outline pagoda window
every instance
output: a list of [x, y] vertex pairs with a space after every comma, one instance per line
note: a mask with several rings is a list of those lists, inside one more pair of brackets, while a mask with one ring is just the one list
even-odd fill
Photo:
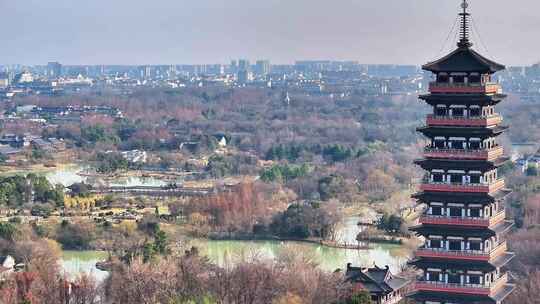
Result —
[[463, 184], [464, 182], [464, 174], [462, 173], [452, 173], [448, 176], [450, 177], [449, 183], [454, 183], [454, 184], [458, 183], [459, 184]]
[[448, 281], [447, 283], [454, 284], [461, 284], [461, 275], [457, 273], [448, 273], [447, 277]]
[[480, 179], [480, 175], [471, 175], [470, 178], [470, 183], [473, 184], [479, 184], [481, 183]]
[[441, 73], [437, 75], [437, 83], [447, 83], [449, 82], [449, 78], [448, 74], [444, 73]]
[[469, 79], [469, 83], [471, 83], [480, 84], [481, 80], [481, 77], [479, 73], [471, 73], [468, 78]]
[[463, 108], [452, 108], [452, 116], [457, 117], [464, 117], [465, 115], [465, 109]]
[[432, 174], [432, 182], [439, 183], [445, 182], [444, 181], [444, 175], [441, 173], [436, 173]]
[[468, 283], [474, 285], [480, 285], [482, 281], [482, 276], [480, 275], [468, 275]]
[[432, 206], [431, 209], [431, 215], [440, 216], [444, 215], [443, 214], [443, 210], [442, 206]]
[[481, 115], [481, 111], [479, 107], [471, 107], [469, 111], [469, 116], [472, 117], [480, 117]]
[[443, 106], [444, 107], [438, 106], [435, 109], [435, 115], [438, 116], [447, 116], [447, 108]]
[[451, 78], [452, 81], [450, 82], [455, 83], [461, 84], [465, 83], [466, 77], [465, 75], [452, 75]]
[[444, 139], [439, 139], [435, 138], [434, 143], [434, 147], [438, 149], [445, 149], [446, 147], [446, 143]]
[[449, 210], [450, 210], [449, 215], [453, 217], [461, 217], [462, 215], [462, 208], [454, 207], [450, 207]]
[[459, 240], [448, 240], [448, 250], [455, 251], [461, 251], [462, 249], [462, 242]]
[[469, 244], [469, 250], [481, 251], [482, 249], [481, 250], [482, 245], [481, 247], [482, 242], [480, 241], [470, 241]]
[[427, 271], [429, 272], [426, 272], [426, 280], [432, 282], [438, 282], [442, 281], [442, 276], [440, 272], [431, 271]]
[[429, 240], [429, 248], [439, 249], [443, 247], [443, 244], [441, 240], [439, 239], [431, 239], [433, 240]]
[[457, 149], [461, 150], [464, 149], [464, 145], [465, 141], [463, 140], [451, 140], [450, 144], [452, 149]]
[[470, 208], [469, 212], [470, 216], [470, 217], [477, 218], [481, 217], [481, 208]]
[[482, 149], [481, 148], [481, 143], [480, 139], [475, 139], [471, 138], [469, 142], [469, 149], [476, 150]]

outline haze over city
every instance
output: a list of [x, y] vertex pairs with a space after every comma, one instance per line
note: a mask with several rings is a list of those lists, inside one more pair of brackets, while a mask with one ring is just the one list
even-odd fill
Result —
[[[419, 64], [437, 57], [456, 16], [447, 12], [456, 10], [456, 1], [415, 0], [411, 1], [381, 0], [377, 1], [355, 0], [324, 1], [320, 0], [268, 1], [252, 1], [248, 0], [218, 1], [207, 0], [193, 1], [158, 0], [154, 1], [104, 0], [82, 1], [56, 0], [32, 0], [28, 1], [0, 1], [0, 27], [17, 30], [5, 31], [0, 40], [4, 47], [0, 49], [0, 62], [4, 64], [40, 64], [50, 61], [60, 61], [66, 64], [118, 64], [227, 63], [232, 58], [266, 58], [276, 63], [290, 63], [300, 59], [356, 60], [362, 63]], [[540, 27], [540, 20], [537, 16], [540, 4], [537, 0], [522, 0], [518, 3], [506, 1], [473, 0], [471, 4], [476, 24], [492, 58], [510, 65], [530, 65], [540, 59], [537, 52], [540, 42], [533, 38]], [[485, 52], [483, 45], [475, 38], [477, 49]], [[453, 47], [453, 43], [446, 43], [446, 49]]]

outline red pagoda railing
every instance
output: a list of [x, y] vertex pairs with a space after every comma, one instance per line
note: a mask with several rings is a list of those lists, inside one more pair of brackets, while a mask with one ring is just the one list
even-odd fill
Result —
[[505, 241], [497, 246], [489, 252], [480, 251], [474, 250], [457, 250], [459, 251], [441, 249], [429, 248], [419, 248], [416, 252], [416, 257], [435, 258], [448, 259], [457, 260], [480, 261], [489, 261], [494, 259], [498, 257], [507, 251], [507, 245]]
[[426, 215], [422, 215], [418, 221], [423, 224], [444, 225], [455, 225], [466, 226], [485, 227], [489, 227], [489, 218], [482, 218], [452, 217], [442, 216]]
[[429, 90], [431, 93], [468, 94], [494, 94], [498, 93], [502, 90], [499, 84], [493, 83], [488, 83], [484, 84], [478, 83], [447, 83], [431, 82], [429, 86]]
[[420, 224], [444, 225], [470, 226], [475, 227], [489, 227], [494, 225], [502, 221], [506, 218], [506, 214], [504, 210], [496, 214], [495, 216], [487, 218], [460, 217], [439, 216], [433, 215], [422, 215], [419, 219]]
[[494, 160], [504, 155], [504, 151], [502, 147], [497, 147], [492, 149], [486, 150], [475, 150], [453, 149], [441, 149], [426, 147], [424, 151], [424, 156], [427, 158], [464, 159], [479, 160]]
[[436, 116], [432, 114], [427, 116], [427, 125], [430, 126], [474, 126], [483, 127], [495, 125], [499, 124], [503, 121], [502, 116], [498, 114], [492, 115], [488, 117], [480, 117], [476, 118], [470, 117], [460, 117], [440, 116]]
[[456, 192], [479, 193], [490, 193], [494, 192], [503, 188], [505, 184], [503, 178], [493, 183], [489, 184], [463, 184], [443, 183], [425, 182], [420, 185], [420, 190], [423, 191], [450, 192]]
[[415, 285], [415, 289], [419, 291], [444, 292], [473, 295], [481, 295], [488, 296], [496, 294], [497, 291], [508, 282], [508, 278], [506, 273], [493, 282], [488, 285], [474, 284], [459, 284], [439, 282], [425, 281], [417, 281]]

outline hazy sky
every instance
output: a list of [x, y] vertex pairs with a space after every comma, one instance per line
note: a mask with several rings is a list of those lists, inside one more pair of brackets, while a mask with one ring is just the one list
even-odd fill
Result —
[[[251, 59], [268, 58], [274, 63], [291, 63], [297, 59], [320, 59], [357, 60], [362, 63], [421, 64], [437, 56], [455, 20], [461, 0], [147, 0], [0, 0], [0, 63], [42, 64], [48, 61], [59, 61], [65, 64], [100, 64], [227, 63], [233, 58], [245, 57]], [[474, 18], [491, 57], [508, 65], [535, 63], [540, 60], [540, 0], [470, 0]], [[475, 48], [485, 53], [481, 43], [475, 38]]]

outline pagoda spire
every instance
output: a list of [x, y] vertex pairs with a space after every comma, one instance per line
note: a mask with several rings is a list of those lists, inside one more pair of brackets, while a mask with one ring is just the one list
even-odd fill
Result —
[[457, 44], [459, 48], [468, 48], [474, 45], [470, 42], [469, 37], [469, 19], [470, 13], [467, 11], [469, 4], [467, 0], [464, 0], [460, 7], [464, 10], [459, 14], [461, 17], [460, 42], [459, 40], [458, 44]]

